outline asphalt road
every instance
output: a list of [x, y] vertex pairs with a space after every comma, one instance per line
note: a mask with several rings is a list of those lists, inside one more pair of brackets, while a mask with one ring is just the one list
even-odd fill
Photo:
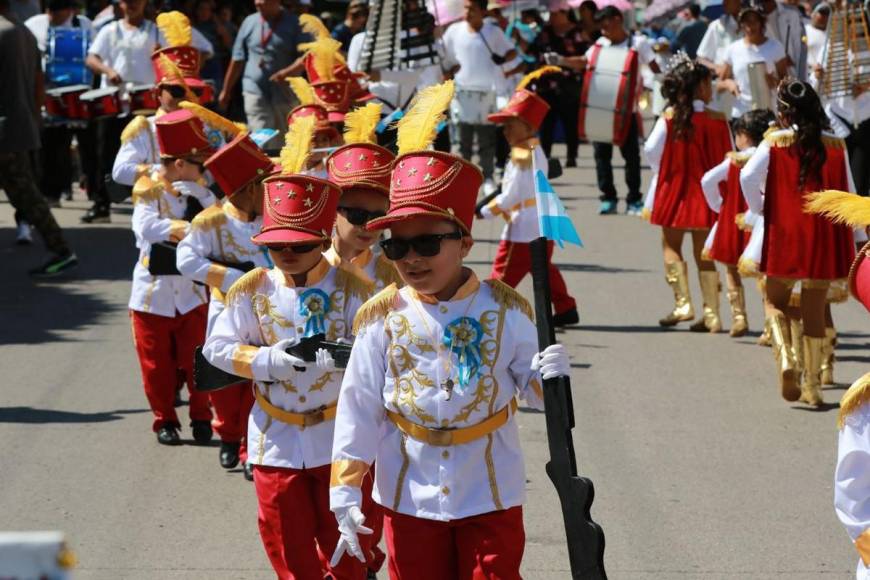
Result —
[[[637, 218], [618, 216], [599, 217], [590, 147], [582, 146], [581, 168], [569, 170], [555, 184], [583, 236], [586, 248], [557, 251], [555, 258], [581, 306], [581, 326], [558, 336], [572, 350], [577, 452], [581, 473], [595, 481], [594, 517], [606, 530], [606, 570], [613, 579], [850, 578], [857, 556], [832, 509], [832, 476], [836, 453], [836, 404], [849, 383], [868, 369], [870, 340], [866, 312], [854, 302], [834, 309], [840, 335], [835, 386], [824, 392], [828, 406], [818, 412], [782, 402], [777, 391], [772, 353], [753, 344], [762, 323], [759, 295], [753, 285], [747, 291], [752, 335], [741, 339], [659, 329], [656, 321], [670, 306], [671, 294], [663, 279], [658, 230]], [[16, 248], [11, 206], [0, 202], [0, 322], [0, 530], [61, 529], [80, 559], [76, 579], [264, 579], [273, 577], [258, 539], [254, 491], [239, 473], [226, 473], [217, 463], [217, 448], [158, 446], [150, 430], [150, 415], [142, 392], [126, 306], [135, 255], [127, 205], [118, 208], [110, 225], [80, 226], [77, 221], [87, 203], [80, 197], [56, 212], [82, 262], [70, 278], [33, 284], [25, 271], [43, 259], [42, 247]], [[543, 415], [524, 412], [519, 416], [527, 459], [529, 499], [525, 509], [527, 541], [522, 575], [529, 579], [569, 578], [559, 504], [544, 471], [547, 452]], [[470, 265], [485, 276], [494, 256], [501, 223], [477, 223]], [[700, 303], [700, 292], [693, 278], [693, 296]], [[531, 295], [528, 279], [520, 287]]]

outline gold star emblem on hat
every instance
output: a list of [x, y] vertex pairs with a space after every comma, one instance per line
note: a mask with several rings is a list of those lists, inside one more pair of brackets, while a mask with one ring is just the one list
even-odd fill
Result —
[[427, 166], [434, 166], [435, 162], [435, 158], [434, 157], [430, 157], [427, 162]]
[[310, 183], [309, 182], [306, 186], [306, 192], [313, 192], [314, 188], [314, 186]]
[[360, 154], [358, 159], [360, 160], [358, 161], [364, 161], [368, 159], [368, 156], [364, 154]]
[[423, 179], [424, 182], [428, 182], [432, 179], [432, 175], [431, 174], [427, 172], [424, 176]]
[[313, 200], [312, 202], [311, 198], [305, 198], [303, 202], [304, 205], [309, 208], [313, 205]]
[[408, 176], [415, 176], [418, 171], [419, 170], [415, 167], [412, 167], [408, 172]]

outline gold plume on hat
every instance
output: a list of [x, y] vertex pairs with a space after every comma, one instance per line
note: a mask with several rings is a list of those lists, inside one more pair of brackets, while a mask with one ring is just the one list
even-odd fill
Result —
[[159, 14], [156, 19], [156, 24], [170, 46], [187, 46], [191, 44], [192, 36], [191, 26], [188, 17], [178, 11], [172, 11]]
[[182, 72], [174, 62], [164, 54], [160, 54], [158, 58], [158, 66], [161, 70], [162, 76], [161, 82], [168, 80], [174, 81], [185, 89], [185, 99], [195, 103], [198, 99], [187, 84], [185, 80]]
[[315, 103], [315, 94], [313, 89], [309, 83], [304, 77], [298, 76], [291, 76], [286, 79], [301, 105], [309, 105]]
[[344, 134], [344, 142], [347, 144], [358, 143], [376, 143], [375, 130], [380, 120], [382, 105], [378, 103], [369, 103], [364, 106], [356, 108], [345, 115], [344, 124], [345, 129]]
[[437, 129], [440, 122], [446, 118], [444, 113], [449, 106], [454, 94], [454, 84], [451, 79], [440, 84], [428, 87], [419, 92], [412, 103], [408, 113], [398, 122], [397, 141], [399, 155], [410, 152], [426, 150], [437, 136]]
[[341, 49], [341, 43], [330, 37], [318, 38], [314, 41], [298, 45], [298, 49], [310, 54], [313, 61], [313, 66], [320, 80], [325, 81], [334, 80], [334, 70], [336, 63], [340, 62], [338, 56]]
[[188, 101], [182, 101], [179, 105], [181, 108], [189, 111], [195, 115], [204, 123], [215, 129], [216, 129], [229, 136], [234, 137], [240, 134], [242, 130], [237, 124], [214, 112], [196, 103]]
[[[328, 39], [332, 40], [331, 34], [320, 18], [311, 14], [303, 14], [299, 16], [299, 21], [303, 32], [309, 35], [316, 40], [324, 39]], [[338, 62], [344, 63], [344, 59], [340, 52], [335, 55]]]
[[285, 136], [285, 144], [280, 153], [280, 163], [283, 175], [287, 175], [299, 173], [304, 169], [310, 152], [311, 145], [315, 132], [316, 117], [312, 115], [296, 118]]
[[849, 192], [834, 190], [827, 190], [806, 195], [807, 202], [804, 207], [805, 212], [822, 215], [834, 222], [846, 225], [853, 228], [870, 226], [870, 199]]
[[523, 89], [532, 82], [546, 75], [552, 74], [561, 73], [562, 69], [557, 66], [551, 66], [547, 65], [539, 68], [529, 73], [522, 78], [516, 87], [516, 91]]

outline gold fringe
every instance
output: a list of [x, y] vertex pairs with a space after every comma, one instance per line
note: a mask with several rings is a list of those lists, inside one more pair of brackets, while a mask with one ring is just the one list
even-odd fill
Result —
[[753, 227], [746, 224], [745, 217], [745, 213], [738, 213], [735, 217], [735, 223], [740, 230], [746, 232], [751, 232], [753, 229]]
[[181, 108], [189, 111], [198, 117], [204, 123], [213, 128], [222, 132], [231, 137], [235, 137], [241, 132], [239, 128], [235, 123], [216, 113], [194, 102], [185, 100], [178, 104]]
[[801, 293], [793, 291], [790, 295], [789, 300], [789, 307], [794, 308], [800, 308], [801, 304]]
[[701, 252], [700, 259], [703, 261], [713, 261], [713, 259], [710, 253], [710, 248], [704, 247]]
[[522, 78], [514, 90], [517, 91], [523, 89], [533, 81], [545, 75], [561, 73], [561, 68], [557, 66], [543, 66], [529, 73]]
[[510, 159], [513, 164], [520, 169], [528, 169], [532, 166], [533, 158], [533, 150], [523, 146], [515, 146], [511, 148]]
[[158, 183], [153, 182], [148, 175], [144, 175], [138, 179], [134, 185], [132, 193], [132, 200], [134, 205], [138, 203], [149, 203], [159, 200], [163, 192], [163, 187]]
[[870, 373], [866, 373], [852, 384], [843, 397], [840, 402], [840, 408], [837, 425], [839, 429], [843, 429], [847, 417], [856, 410], [870, 398]]
[[754, 277], [760, 279], [763, 275], [758, 270], [757, 264], [751, 260], [741, 257], [738, 261], [738, 272], [741, 277], [750, 278]]
[[789, 147], [796, 142], [796, 136], [793, 130], [789, 129], [784, 130], [782, 129], [776, 129], [778, 130], [765, 132], [765, 141], [770, 144], [771, 147]]
[[829, 287], [827, 297], [826, 299], [829, 304], [838, 304], [847, 302], [850, 297], [850, 292], [848, 282], [848, 280], [837, 279], [839, 280], [832, 280]]
[[336, 274], [336, 285], [344, 290], [346, 296], [357, 298], [364, 302], [371, 298], [374, 290], [374, 283], [366, 278], [363, 278], [352, 269], [341, 264], [337, 269]]
[[642, 210], [641, 214], [641, 218], [646, 221], [649, 222], [651, 221], [651, 213], [652, 213], [648, 208], [644, 207]]
[[144, 130], [149, 128], [149, 123], [146, 117], [141, 115], [138, 115], [128, 123], [122, 132], [120, 140], [122, 144], [125, 144], [135, 137]]
[[729, 152], [726, 156], [730, 159], [732, 163], [739, 167], [743, 167], [752, 156], [742, 152], [733, 151], [735, 152]]
[[191, 24], [187, 16], [178, 11], [163, 12], [157, 16], [156, 21], [157, 26], [163, 34], [168, 44], [173, 47], [180, 46], [187, 46], [191, 44], [192, 36]]
[[870, 198], [863, 197], [849, 192], [834, 190], [828, 190], [809, 194], [804, 197], [807, 201], [803, 208], [806, 213], [820, 214], [836, 223], [844, 224], [854, 228], [870, 225]]
[[398, 155], [411, 152], [427, 150], [435, 138], [438, 125], [445, 117], [444, 111], [449, 107], [454, 95], [454, 82], [449, 80], [439, 84], [428, 87], [418, 92], [407, 113], [398, 123], [397, 137]]
[[727, 117], [723, 112], [713, 109], [709, 108], [705, 108], [705, 112], [710, 118], [714, 120], [727, 121]]
[[404, 281], [401, 278], [393, 263], [387, 259], [382, 255], [378, 255], [375, 265], [375, 275], [377, 279], [385, 283], [385, 285], [393, 284], [400, 288], [404, 285]]
[[358, 335], [360, 330], [364, 327], [378, 320], [385, 319], [389, 312], [396, 307], [399, 296], [398, 288], [395, 284], [391, 284], [372, 297], [359, 308], [356, 314], [353, 324], [353, 335]]
[[825, 147], [836, 149], [846, 149], [845, 141], [840, 138], [832, 136], [826, 136], [822, 135], [822, 141]]
[[483, 282], [490, 287], [494, 299], [500, 306], [504, 306], [507, 309], [514, 309], [519, 310], [534, 322], [534, 313], [531, 305], [522, 295], [513, 288], [498, 280], [490, 279]]
[[241, 298], [251, 296], [254, 292], [261, 284], [268, 272], [267, 268], [259, 267], [245, 274], [231, 286], [226, 295], [225, 304], [230, 305], [237, 303]]
[[227, 217], [221, 206], [213, 205], [200, 212], [193, 220], [191, 224], [192, 229], [203, 231], [211, 231], [219, 228], [227, 222]]

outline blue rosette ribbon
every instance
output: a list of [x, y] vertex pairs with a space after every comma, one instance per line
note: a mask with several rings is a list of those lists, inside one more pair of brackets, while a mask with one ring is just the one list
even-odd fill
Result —
[[325, 318], [330, 308], [330, 300], [328, 295], [322, 290], [315, 288], [304, 291], [300, 296], [300, 313], [306, 320], [304, 337], [309, 337], [326, 332]]
[[458, 380], [460, 387], [465, 388], [478, 373], [481, 363], [481, 357], [480, 344], [484, 333], [481, 325], [476, 319], [468, 317], [461, 317], [448, 324], [445, 330], [442, 341], [445, 346], [458, 356]]

